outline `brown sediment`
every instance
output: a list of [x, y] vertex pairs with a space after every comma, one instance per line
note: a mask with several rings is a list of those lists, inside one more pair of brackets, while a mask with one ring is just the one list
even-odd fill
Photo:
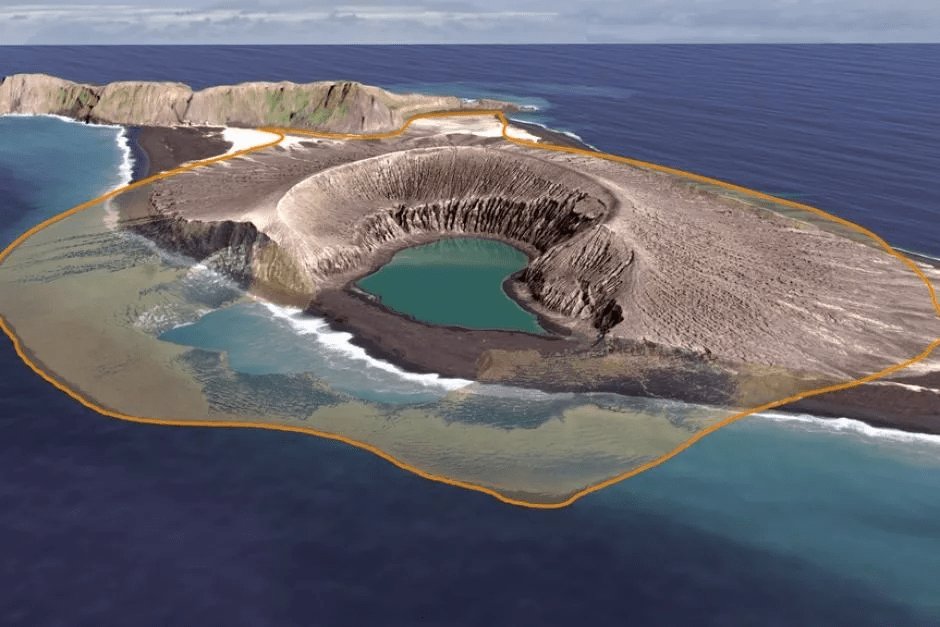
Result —
[[[704, 402], [755, 406], [766, 401], [862, 375], [912, 356], [936, 335], [937, 322], [915, 278], [890, 257], [812, 226], [716, 196], [671, 177], [570, 155], [547, 156], [482, 138], [412, 134], [397, 140], [318, 144], [290, 152], [269, 150], [220, 170], [180, 175], [155, 187], [149, 210], [162, 224], [148, 235], [185, 253], [180, 243], [193, 223], [225, 221], [261, 224], [253, 255], [277, 260], [266, 268], [251, 267], [252, 290], [297, 303], [310, 294], [310, 311], [325, 316], [334, 328], [351, 332], [369, 352], [410, 370], [557, 390], [600, 390]], [[402, 248], [456, 234], [492, 237], [519, 247], [530, 255], [530, 265], [506, 284], [506, 290], [547, 322], [557, 337], [433, 326], [390, 312], [349, 286]], [[370, 185], [403, 162], [422, 172], [421, 186], [434, 185], [433, 159], [422, 160], [428, 152], [450, 158], [493, 159], [512, 171], [515, 189], [537, 158], [548, 182], [572, 181], [567, 232], [545, 227], [564, 206], [564, 192], [553, 201], [551, 214], [534, 212], [516, 227], [511, 215], [525, 214], [525, 195], [490, 202], [483, 218], [472, 197], [493, 198], [478, 189], [457, 193], [451, 203], [442, 192], [423, 199], [406, 190], [398, 198], [374, 199], [354, 185]], [[874, 425], [929, 432], [940, 429], [940, 393], [874, 383], [798, 401], [784, 409], [861, 419]], [[320, 211], [304, 213], [304, 224], [282, 222], [303, 204]], [[756, 377], [750, 365], [777, 367], [783, 376]], [[681, 269], [693, 279], [673, 281], [669, 273]], [[343, 199], [333, 191], [343, 189], [353, 197]], [[688, 316], [690, 302], [702, 316]], [[661, 294], [649, 300], [651, 286]], [[661, 201], [672, 197], [674, 209]]]

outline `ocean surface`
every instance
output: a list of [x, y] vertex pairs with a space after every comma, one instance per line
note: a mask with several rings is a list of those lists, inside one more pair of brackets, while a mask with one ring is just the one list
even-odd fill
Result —
[[[940, 438], [873, 429], [852, 421], [773, 414], [751, 417], [711, 435], [662, 466], [582, 499], [561, 511], [535, 511], [502, 504], [488, 496], [423, 480], [361, 450], [307, 436], [252, 430], [155, 427], [115, 421], [85, 409], [26, 369], [5, 338], [0, 349], [0, 624], [5, 625], [636, 625], [939, 625], [940, 616]], [[868, 227], [899, 248], [940, 257], [940, 114], [940, 46], [480, 46], [382, 47], [0, 47], [0, 74], [43, 72], [93, 84], [126, 79], [182, 81], [196, 87], [250, 80], [357, 80], [399, 90], [511, 99], [539, 109], [517, 117], [567, 131], [604, 151], [670, 165], [805, 202]], [[127, 180], [132, 170], [119, 127], [94, 127], [48, 118], [0, 117], [0, 243], [6, 244], [30, 226]], [[231, 350], [230, 328], [303, 336], [326, 331], [285, 325], [283, 312], [257, 304], [213, 311], [186, 329], [204, 343]], [[242, 344], [229, 356], [242, 372], [267, 371]], [[299, 348], [284, 359], [295, 366], [315, 357]]]

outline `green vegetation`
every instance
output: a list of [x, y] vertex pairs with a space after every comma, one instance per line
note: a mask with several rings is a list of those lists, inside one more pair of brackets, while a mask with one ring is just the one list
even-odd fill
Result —
[[91, 106], [92, 95], [90, 91], [84, 90], [79, 91], [78, 98], [79, 103], [82, 107]]
[[265, 100], [266, 109], [270, 112], [274, 112], [279, 104], [279, 100], [278, 95], [272, 92], [265, 92], [264, 96]]
[[308, 115], [308, 122], [312, 125], [320, 125], [325, 123], [332, 115], [332, 111], [327, 108], [319, 108]]
[[296, 90], [294, 93], [293, 111], [297, 111], [298, 112], [304, 109], [309, 107], [311, 104], [309, 95], [302, 90]]
[[216, 101], [215, 114], [217, 119], [222, 122], [226, 122], [228, 119], [228, 114], [232, 111], [234, 102], [234, 96], [229, 90], [221, 94], [220, 98]]
[[56, 103], [58, 108], [64, 108], [68, 101], [69, 91], [65, 88], [60, 87], [57, 92]]

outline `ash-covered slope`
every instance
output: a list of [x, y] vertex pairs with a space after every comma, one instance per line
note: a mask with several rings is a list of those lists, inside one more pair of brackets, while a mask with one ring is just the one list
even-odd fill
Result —
[[516, 106], [505, 102], [486, 100], [468, 102], [459, 98], [413, 94], [394, 94], [383, 89], [354, 82], [316, 82], [307, 84], [258, 82], [212, 87], [195, 92], [186, 84], [165, 82], [116, 82], [101, 86], [82, 84], [43, 74], [18, 74], [5, 77], [0, 82], [0, 113], [57, 114], [83, 121], [132, 125], [170, 126], [183, 124], [246, 127], [274, 126], [347, 132], [372, 133], [398, 129], [408, 117], [421, 112], [466, 109], [486, 109], [517, 110]]
[[[596, 158], [529, 149], [498, 142], [466, 139], [460, 146], [449, 136], [436, 138], [404, 137], [367, 146], [325, 142], [284, 153], [265, 151], [246, 161], [183, 175], [156, 185], [151, 199], [156, 215], [179, 221], [167, 240], [180, 241], [187, 221], [237, 221], [253, 224], [266, 239], [255, 243], [246, 275], [256, 284], [309, 297], [362, 275], [401, 247], [441, 237], [469, 234], [499, 238], [525, 250], [532, 259], [517, 285], [544, 312], [580, 331], [592, 329], [615, 341], [644, 342], [736, 363], [804, 371], [835, 378], [858, 377], [910, 358], [940, 334], [940, 325], [924, 285], [908, 268], [883, 251], [807, 224], [708, 192], [692, 189], [684, 179]], [[225, 185], [236, 174], [248, 177], [249, 187]]]
[[470, 146], [421, 148], [390, 153], [329, 168], [295, 185], [278, 201], [275, 214], [255, 218], [271, 237], [293, 252], [304, 271], [316, 280], [359, 267], [374, 250], [415, 237], [451, 234], [491, 234], [511, 241], [537, 253], [546, 251], [591, 224], [601, 221], [616, 205], [615, 199], [601, 186], [571, 170], [529, 157], [513, 156], [498, 150]]

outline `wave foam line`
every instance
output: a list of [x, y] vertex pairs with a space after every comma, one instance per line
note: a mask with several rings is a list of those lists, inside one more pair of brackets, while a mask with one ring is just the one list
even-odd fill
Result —
[[120, 129], [115, 139], [119, 150], [122, 155], [122, 161], [118, 168], [118, 181], [112, 189], [117, 189], [130, 183], [132, 179], [134, 162], [129, 137], [127, 133], [127, 127], [123, 126], [115, 126]]
[[940, 447], [940, 435], [915, 433], [892, 429], [875, 427], [860, 421], [847, 418], [824, 418], [806, 414], [789, 414], [781, 412], [760, 412], [753, 416], [774, 422], [789, 423], [799, 423], [809, 428], [806, 430], [823, 431], [834, 433], [855, 433], [873, 439], [888, 440], [905, 443], [924, 443]]
[[[559, 133], [574, 139], [594, 151], [601, 152], [598, 148], [587, 142], [581, 137], [573, 132], [557, 128], [547, 126], [547, 125], [539, 122], [526, 120], [518, 120], [519, 123], [535, 125], [553, 133]], [[510, 122], [513, 122], [510, 117]]]
[[452, 391], [474, 385], [473, 381], [455, 378], [448, 378], [435, 374], [420, 374], [408, 372], [390, 363], [370, 357], [363, 348], [352, 344], [353, 335], [346, 332], [333, 331], [324, 319], [312, 316], [298, 317], [302, 309], [283, 307], [258, 300], [274, 317], [287, 321], [299, 335], [313, 335], [318, 342], [327, 349], [355, 360], [365, 362], [371, 367], [383, 370], [405, 380], [429, 387], [437, 387]]
[[[117, 179], [112, 185], [101, 190], [101, 195], [120, 189], [132, 181], [134, 161], [126, 126], [122, 125], [83, 122], [75, 119], [56, 114], [10, 113], [0, 114], [0, 117], [21, 117], [25, 118], [40, 117], [52, 118], [72, 124], [114, 129], [118, 131], [115, 137], [115, 141], [122, 158], [117, 170]], [[105, 204], [105, 224], [111, 231], [117, 227], [117, 212], [112, 207], [110, 199]]]
[[[97, 125], [119, 129], [115, 138], [118, 148], [122, 155], [122, 160], [118, 167], [118, 179], [112, 187], [103, 190], [105, 193], [119, 189], [127, 185], [132, 181], [133, 175], [134, 160], [127, 131], [127, 127], [119, 125]], [[113, 198], [105, 202], [105, 210], [104, 223], [109, 230], [116, 231], [118, 224], [118, 212], [113, 206]]]
[[[49, 117], [76, 124], [93, 125], [90, 123], [82, 122], [72, 118], [56, 114], [46, 113], [33, 113], [12, 112], [0, 114], [0, 117]], [[97, 126], [113, 126], [115, 125], [97, 124], [93, 124]]]

